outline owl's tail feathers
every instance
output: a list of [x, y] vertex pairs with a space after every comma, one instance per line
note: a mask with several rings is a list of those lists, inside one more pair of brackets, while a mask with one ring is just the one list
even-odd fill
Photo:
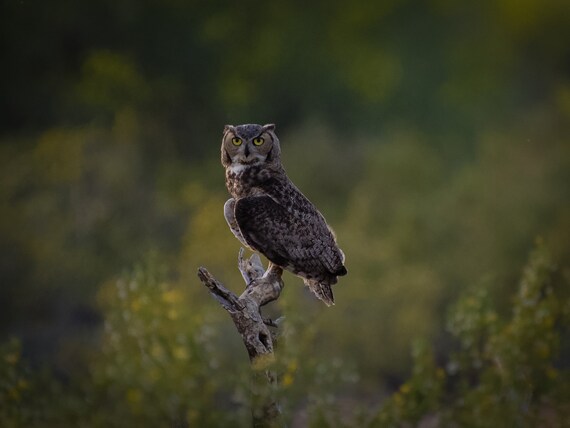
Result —
[[307, 287], [321, 300], [328, 306], [334, 305], [334, 298], [331, 286], [332, 285], [336, 284], [338, 280], [337, 276], [342, 276], [347, 274], [346, 268], [342, 265], [333, 273], [328, 275], [323, 278], [317, 279], [310, 279], [304, 278], [304, 282]]
[[305, 285], [321, 300], [328, 306], [334, 305], [334, 298], [332, 290], [330, 283], [326, 281], [320, 282], [314, 279], [304, 279]]

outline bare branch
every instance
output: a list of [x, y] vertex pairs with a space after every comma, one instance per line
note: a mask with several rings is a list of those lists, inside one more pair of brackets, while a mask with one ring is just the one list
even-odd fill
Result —
[[272, 335], [269, 327], [277, 327], [276, 323], [262, 317], [260, 307], [278, 299], [284, 286], [281, 276], [283, 272], [281, 268], [270, 263], [266, 271], [258, 255], [254, 254], [246, 260], [243, 256], [244, 252], [243, 247], [238, 253], [238, 266], [246, 285], [245, 290], [239, 297], [229, 290], [203, 267], [198, 268], [198, 276], [203, 284], [207, 287], [212, 295], [230, 315], [246, 347], [254, 373], [253, 382], [253, 426], [258, 427], [267, 427], [275, 425], [280, 414], [277, 403], [272, 397], [272, 388], [276, 381], [276, 376], [268, 369], [268, 362], [272, 362], [274, 348]]

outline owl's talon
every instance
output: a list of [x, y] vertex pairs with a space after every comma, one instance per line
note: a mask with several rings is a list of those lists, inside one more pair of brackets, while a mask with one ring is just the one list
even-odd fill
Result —
[[253, 253], [249, 260], [249, 261], [252, 267], [264, 269], [260, 258], [258, 254], [257, 253]]

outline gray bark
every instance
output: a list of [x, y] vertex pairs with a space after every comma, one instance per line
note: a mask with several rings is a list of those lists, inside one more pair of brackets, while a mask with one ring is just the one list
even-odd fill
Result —
[[276, 382], [276, 375], [269, 368], [273, 360], [274, 344], [274, 337], [269, 328], [277, 326], [270, 320], [265, 320], [262, 316], [260, 310], [261, 306], [278, 299], [284, 286], [282, 279], [282, 269], [270, 263], [266, 271], [258, 255], [254, 254], [248, 259], [244, 259], [243, 254], [245, 250], [241, 249], [238, 256], [238, 267], [246, 284], [245, 290], [239, 297], [228, 289], [203, 267], [198, 268], [198, 275], [203, 284], [208, 288], [211, 294], [229, 314], [233, 321], [238, 332], [241, 336], [248, 353], [253, 373], [252, 380], [252, 414], [254, 427], [272, 427], [281, 425], [279, 408], [272, 392], [275, 388]]

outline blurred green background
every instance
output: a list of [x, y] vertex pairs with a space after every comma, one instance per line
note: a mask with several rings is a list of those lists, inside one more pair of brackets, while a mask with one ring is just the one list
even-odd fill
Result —
[[[85, 403], [105, 406], [105, 394], [130, 406], [118, 419], [139, 415], [154, 402], [163, 419], [217, 425], [224, 417], [202, 414], [213, 407], [230, 416], [243, 411], [239, 392], [247, 366], [246, 354], [226, 315], [195, 277], [198, 266], [204, 265], [237, 293], [243, 287], [235, 264], [239, 244], [227, 228], [221, 208], [227, 197], [218, 153], [224, 124], [276, 123], [287, 173], [329, 220], [346, 255], [349, 274], [335, 286], [336, 306], [328, 309], [314, 300], [296, 277], [286, 274], [286, 288], [276, 310], [288, 318], [292, 337], [285, 372], [308, 370], [307, 380], [324, 371], [335, 386], [319, 386], [372, 409], [411, 373], [411, 343], [420, 337], [433, 345], [437, 361], [444, 361], [454, 345], [444, 329], [446, 308], [465, 293], [484, 287], [499, 313], [508, 314], [522, 269], [537, 237], [541, 237], [567, 287], [570, 274], [570, 5], [567, 0], [432, 1], [216, 1], [4, 0], [0, 7], [0, 339], [6, 343], [14, 337], [22, 342], [5, 355], [23, 356], [32, 371], [49, 367], [50, 387], [69, 398], [52, 420], [65, 415], [75, 424]], [[94, 417], [86, 425], [113, 426], [107, 420]], [[32, 411], [27, 423], [42, 418]]]

